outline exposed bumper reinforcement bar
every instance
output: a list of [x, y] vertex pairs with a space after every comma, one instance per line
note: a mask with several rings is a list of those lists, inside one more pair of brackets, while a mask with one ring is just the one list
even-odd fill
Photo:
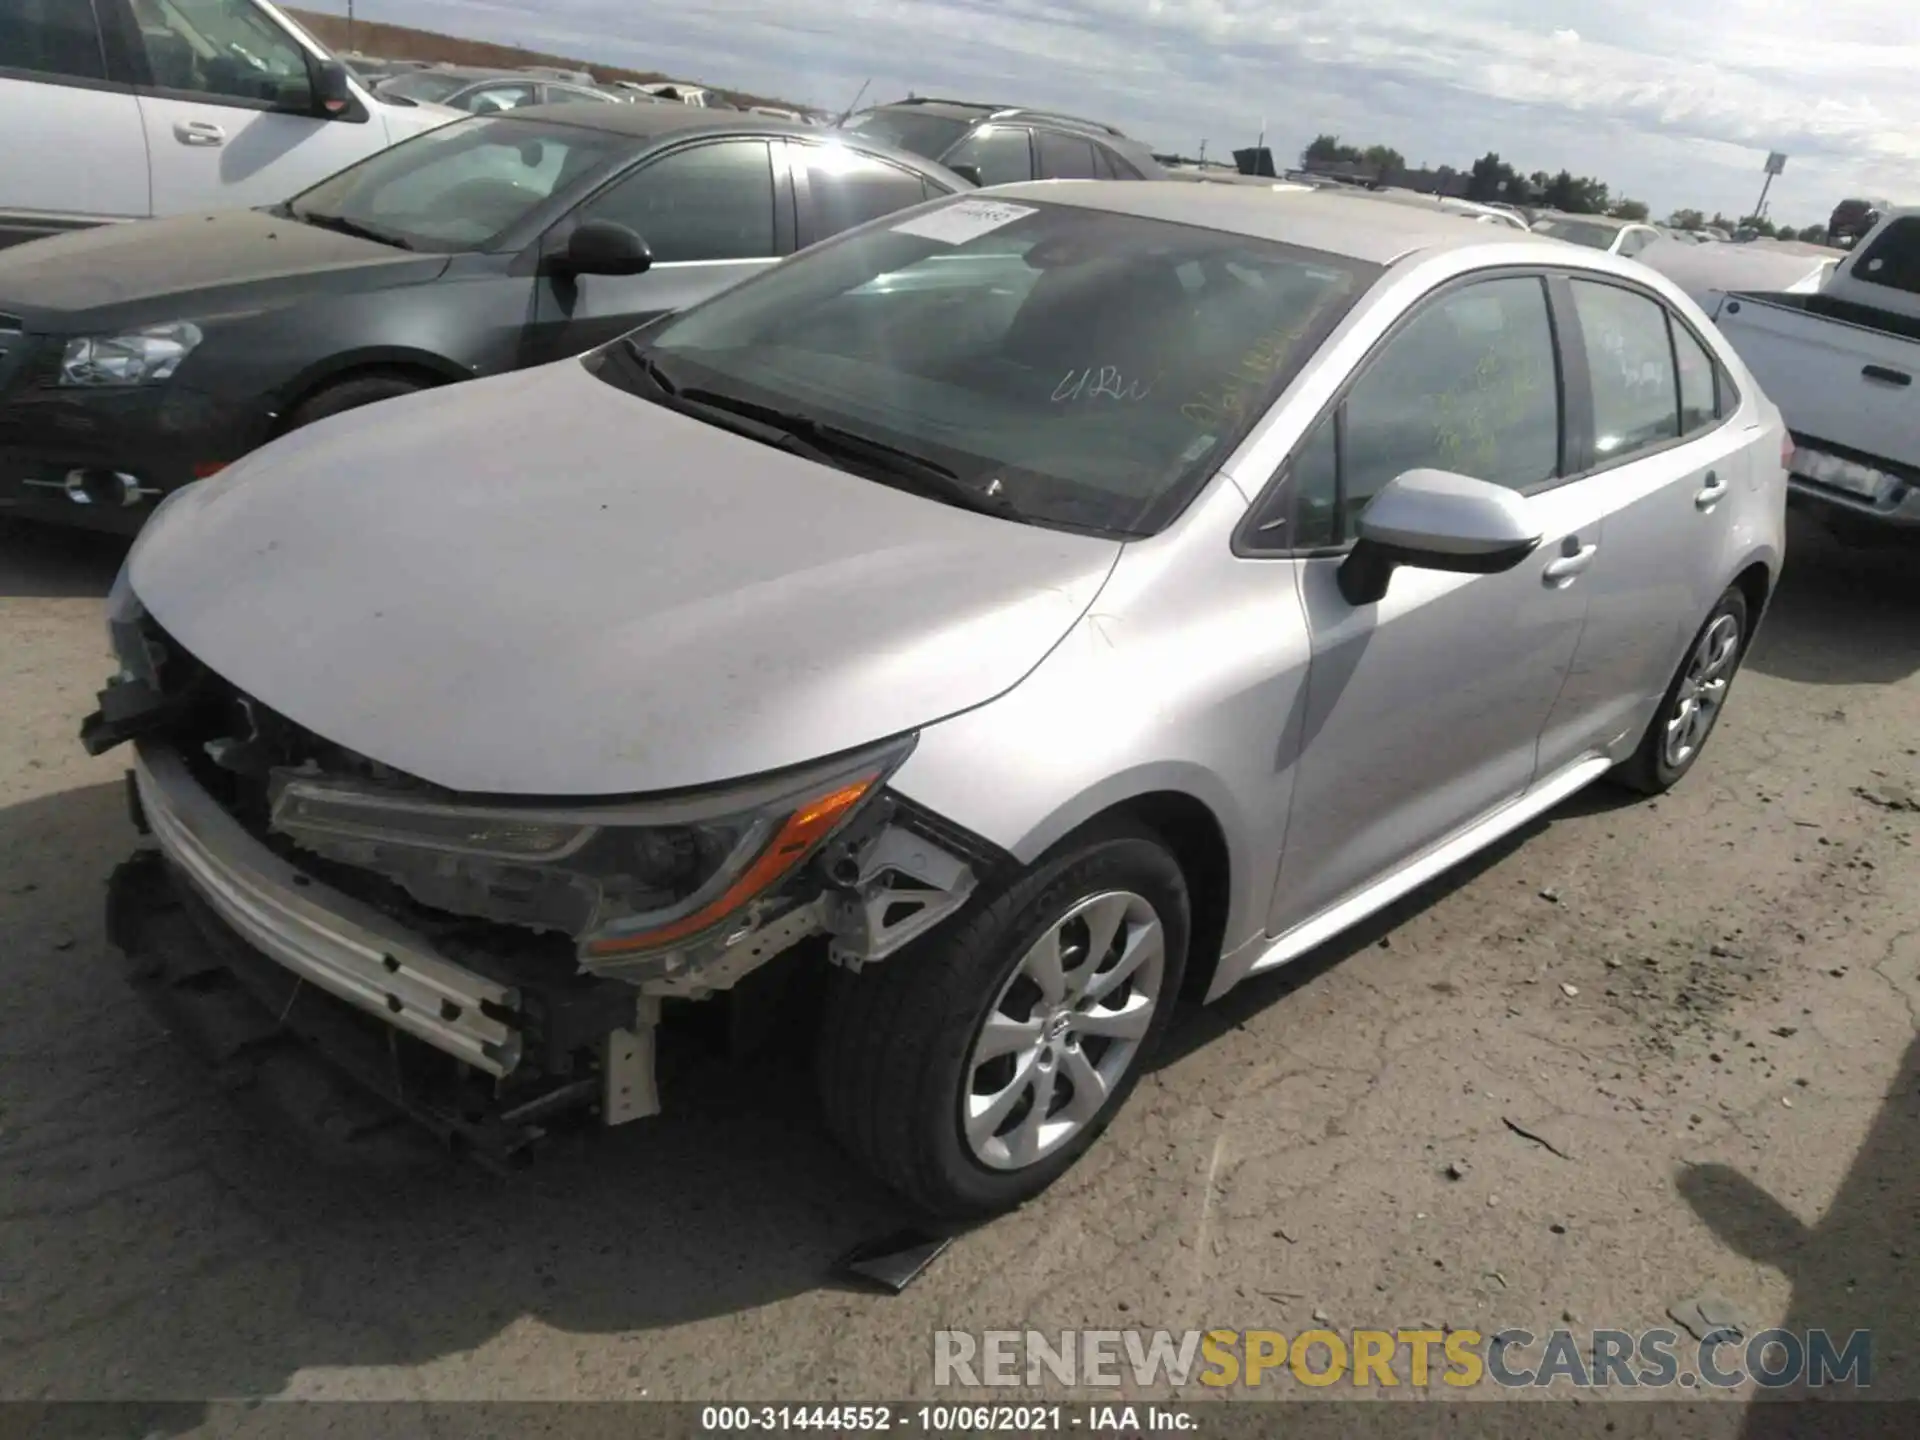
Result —
[[445, 1053], [498, 1078], [511, 1073], [521, 1058], [522, 1034], [505, 1020], [520, 1006], [517, 992], [448, 961], [421, 937], [377, 911], [303, 875], [250, 835], [198, 784], [177, 754], [162, 745], [138, 744], [134, 778], [147, 823], [165, 855], [218, 916], [249, 945], [297, 977]]

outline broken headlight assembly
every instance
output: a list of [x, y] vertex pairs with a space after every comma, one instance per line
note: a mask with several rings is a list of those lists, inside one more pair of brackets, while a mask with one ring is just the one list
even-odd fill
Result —
[[805, 770], [688, 796], [605, 806], [494, 804], [439, 799], [294, 769], [275, 769], [270, 787], [272, 828], [310, 852], [385, 876], [423, 904], [448, 912], [567, 934], [587, 966], [677, 948], [730, 924], [756, 924], [776, 910], [781, 887], [876, 794], [912, 748], [911, 737]]

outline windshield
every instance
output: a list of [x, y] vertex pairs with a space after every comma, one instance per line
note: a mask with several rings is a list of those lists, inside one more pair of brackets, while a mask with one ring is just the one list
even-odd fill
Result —
[[1377, 275], [1378, 267], [1254, 238], [1083, 208], [970, 198], [865, 225], [602, 353], [593, 363], [604, 380], [657, 400], [664, 375], [682, 400], [747, 404], [790, 431], [830, 429], [947, 475], [942, 497], [1027, 521], [1124, 536], [1153, 533], [1178, 513]]
[[1567, 220], [1542, 221], [1534, 228], [1538, 232], [1584, 246], [1605, 250], [1611, 247], [1619, 233], [1617, 228], [1593, 223]]
[[938, 161], [965, 135], [970, 127], [967, 121], [913, 110], [883, 109], [869, 111], [851, 118], [843, 128], [860, 133], [865, 138]]
[[288, 207], [294, 218], [311, 223], [334, 223], [393, 238], [415, 249], [445, 252], [482, 250], [558, 191], [565, 189], [633, 141], [629, 138], [592, 129], [515, 118], [487, 117], [454, 122], [385, 150], [298, 196]]
[[440, 102], [472, 82], [466, 77], [428, 71], [412, 71], [393, 76], [381, 82], [377, 88], [381, 94], [396, 94], [406, 98], [433, 103]]

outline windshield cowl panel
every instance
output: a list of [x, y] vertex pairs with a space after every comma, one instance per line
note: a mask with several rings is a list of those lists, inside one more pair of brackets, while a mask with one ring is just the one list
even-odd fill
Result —
[[659, 376], [810, 441], [840, 467], [943, 501], [1035, 523], [1128, 539], [1154, 533], [1173, 520], [1380, 273], [1379, 267], [1251, 237], [1078, 207], [962, 197], [934, 210], [873, 222], [603, 351], [593, 369], [604, 381], [660, 401]]

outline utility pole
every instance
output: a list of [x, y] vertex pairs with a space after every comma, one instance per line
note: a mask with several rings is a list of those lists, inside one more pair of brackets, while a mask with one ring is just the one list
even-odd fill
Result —
[[1203, 168], [1206, 162], [1207, 139], [1203, 138], [1200, 143], [1199, 148], [1199, 163]]
[[1765, 163], [1765, 176], [1762, 189], [1752, 216], [1756, 221], [1763, 218], [1766, 201], [1772, 179], [1783, 172], [1787, 156], [1778, 152], [1770, 152]]
[[354, 52], [354, 27], [355, 17], [353, 0], [347, 0], [346, 13], [346, 48], [349, 53]]

